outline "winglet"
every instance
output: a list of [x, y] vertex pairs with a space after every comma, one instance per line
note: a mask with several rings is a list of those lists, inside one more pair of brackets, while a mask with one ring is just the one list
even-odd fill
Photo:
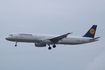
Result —
[[68, 33], [63, 35], [67, 36], [66, 37], [70, 34], [74, 33], [72, 32]]
[[72, 34], [72, 32], [68, 33], [67, 33], [63, 35], [60, 36], [65, 37], [66, 37], [70, 34]]
[[68, 33], [66, 34], [68, 35], [74, 33], [72, 32]]

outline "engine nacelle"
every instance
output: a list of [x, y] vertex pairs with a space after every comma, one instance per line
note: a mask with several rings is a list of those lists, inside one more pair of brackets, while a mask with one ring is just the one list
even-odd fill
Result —
[[46, 44], [39, 43], [35, 43], [35, 46], [38, 47], [46, 47]]
[[50, 44], [53, 43], [49, 40], [42, 40], [42, 43], [45, 44]]

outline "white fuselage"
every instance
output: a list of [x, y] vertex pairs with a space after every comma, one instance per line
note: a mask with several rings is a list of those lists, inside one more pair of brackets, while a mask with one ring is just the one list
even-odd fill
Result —
[[[10, 36], [6, 37], [7, 40], [17, 42], [23, 42], [36, 43], [40, 43], [42, 40], [54, 38], [55, 37], [59, 35], [48, 35], [34, 34], [11, 34]], [[60, 44], [71, 45], [81, 44], [88, 43], [96, 41], [99, 41], [97, 40], [89, 40], [93, 38], [83, 37], [69, 36], [68, 37], [61, 40], [56, 43], [56, 44]]]

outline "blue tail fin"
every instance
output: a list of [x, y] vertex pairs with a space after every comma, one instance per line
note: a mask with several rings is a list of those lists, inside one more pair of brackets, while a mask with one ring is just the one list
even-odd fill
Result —
[[89, 30], [83, 37], [87, 37], [94, 38], [96, 32], [97, 26], [98, 25], [93, 25]]

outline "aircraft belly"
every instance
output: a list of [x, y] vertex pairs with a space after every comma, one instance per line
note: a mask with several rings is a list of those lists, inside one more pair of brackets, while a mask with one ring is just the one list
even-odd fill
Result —
[[26, 39], [17, 39], [18, 42], [33, 42], [31, 43], [40, 42], [38, 40]]
[[58, 44], [66, 44], [71, 45], [82, 44], [79, 40], [71, 39], [66, 39], [59, 41]]

